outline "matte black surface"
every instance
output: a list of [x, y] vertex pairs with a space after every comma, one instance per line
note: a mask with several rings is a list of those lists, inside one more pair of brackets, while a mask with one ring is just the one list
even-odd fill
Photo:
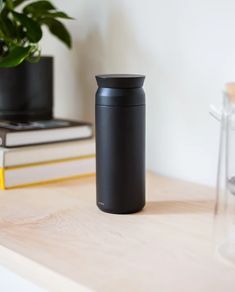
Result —
[[26, 61], [20, 65], [14, 68], [0, 68], [0, 119], [4, 120], [21, 121], [28, 121], [49, 119], [52, 118], [53, 112], [53, 57], [42, 57], [39, 62], [33, 64]]
[[144, 75], [134, 74], [106, 74], [102, 75], [97, 75], [96, 77], [97, 83], [99, 87], [114, 88], [141, 88], [143, 85], [145, 78], [145, 76]]
[[[124, 89], [120, 90], [112, 89], [107, 96], [107, 88], [99, 88], [96, 95], [96, 168], [97, 196], [97, 206], [103, 211], [118, 214], [124, 214], [133, 213], [141, 210], [145, 204], [145, 103], [145, 99], [142, 87], [134, 93], [131, 89]], [[115, 102], [110, 102], [108, 99], [115, 100]], [[105, 95], [107, 99], [103, 99]]]
[[96, 104], [98, 105], [111, 106], [131, 106], [144, 105], [145, 103], [145, 94], [143, 89], [141, 88], [126, 89], [102, 88], [98, 88], [96, 98]]

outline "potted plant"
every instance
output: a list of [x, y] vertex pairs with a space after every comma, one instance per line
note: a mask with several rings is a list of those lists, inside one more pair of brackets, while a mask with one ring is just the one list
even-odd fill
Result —
[[41, 57], [40, 41], [43, 36], [42, 26], [46, 26], [50, 32], [61, 41], [69, 48], [71, 49], [72, 43], [70, 34], [60, 19], [68, 20], [72, 18], [65, 13], [57, 9], [50, 1], [40, 0], [0, 0], [0, 119], [4, 119], [18, 121], [48, 119], [52, 117], [53, 95], [53, 57]]

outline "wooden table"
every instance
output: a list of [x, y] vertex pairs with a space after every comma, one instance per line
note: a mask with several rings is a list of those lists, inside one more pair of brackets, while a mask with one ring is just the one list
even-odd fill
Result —
[[212, 213], [214, 202], [214, 190], [206, 187], [163, 177], [157, 177], [150, 173], [147, 176], [147, 205], [143, 212], [131, 215], [117, 215], [105, 214], [98, 210], [95, 204], [95, 179], [91, 178], [41, 186], [1, 192], [0, 197], [0, 263], [40, 286], [52, 291], [97, 291], [120, 292], [125, 291], [194, 292], [235, 292], [235, 268], [214, 256], [213, 229], [213, 218]]

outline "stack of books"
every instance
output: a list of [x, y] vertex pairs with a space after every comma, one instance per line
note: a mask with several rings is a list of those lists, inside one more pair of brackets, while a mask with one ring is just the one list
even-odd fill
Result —
[[43, 121], [22, 123], [16, 123], [4, 121], [0, 121], [0, 189], [8, 189], [63, 180], [69, 178], [82, 177], [95, 174], [95, 143], [93, 137], [92, 125], [88, 123], [70, 121], [66, 120], [55, 119], [47, 121]]

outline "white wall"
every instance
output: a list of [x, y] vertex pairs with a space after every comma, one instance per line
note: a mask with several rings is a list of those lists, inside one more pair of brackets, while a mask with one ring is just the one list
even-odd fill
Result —
[[214, 184], [217, 164], [218, 124], [209, 117], [208, 108], [210, 103], [220, 104], [222, 87], [226, 81], [235, 80], [235, 0], [163, 0], [72, 0], [66, 1], [58, 0], [54, 3], [78, 19], [69, 23], [74, 40], [74, 48], [71, 52], [53, 39], [46, 37], [43, 43], [44, 52], [54, 54], [56, 58], [56, 97], [55, 110], [57, 115], [66, 117], [83, 118], [94, 120], [94, 94], [96, 86], [93, 76], [98, 73], [141, 73], [146, 74], [147, 114], [148, 131], [147, 144], [147, 155], [148, 167], [158, 173], [207, 184]]

